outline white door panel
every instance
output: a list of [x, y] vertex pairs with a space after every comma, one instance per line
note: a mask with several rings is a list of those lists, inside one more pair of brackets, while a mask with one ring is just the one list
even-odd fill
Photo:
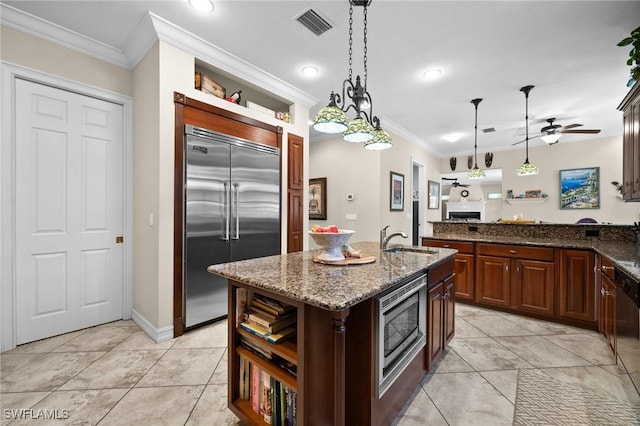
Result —
[[123, 248], [115, 240], [123, 231], [123, 109], [120, 105], [35, 83], [16, 79], [16, 242], [17, 344], [23, 343], [122, 318], [123, 294]]

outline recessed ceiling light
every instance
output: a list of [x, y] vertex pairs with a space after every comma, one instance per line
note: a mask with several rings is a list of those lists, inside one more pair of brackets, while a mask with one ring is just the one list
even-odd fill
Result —
[[427, 79], [428, 80], [432, 80], [437, 78], [441, 76], [442, 72], [442, 70], [438, 69], [429, 69], [423, 73], [423, 78]]
[[302, 68], [302, 73], [306, 76], [311, 77], [316, 76], [319, 72], [318, 68], [313, 66], [306, 66]]
[[200, 12], [205, 13], [210, 13], [214, 10], [214, 6], [212, 1], [210, 0], [188, 0], [189, 3], [191, 7]]
[[451, 133], [442, 136], [443, 139], [451, 143], [453, 143], [457, 141], [465, 135], [462, 133]]

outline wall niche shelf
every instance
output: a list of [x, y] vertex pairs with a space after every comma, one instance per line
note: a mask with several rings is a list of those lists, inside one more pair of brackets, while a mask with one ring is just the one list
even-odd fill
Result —
[[505, 199], [505, 203], [506, 202], [511, 205], [533, 204], [542, 204], [548, 201], [549, 197], [544, 198], [540, 197], [538, 198], [521, 198]]

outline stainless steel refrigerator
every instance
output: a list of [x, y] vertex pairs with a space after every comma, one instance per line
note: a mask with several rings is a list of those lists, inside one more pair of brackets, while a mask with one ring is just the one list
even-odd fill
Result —
[[185, 160], [186, 164], [185, 213], [186, 222], [184, 242], [184, 288], [186, 324], [187, 328], [227, 315], [227, 279], [206, 272], [209, 265], [272, 255], [280, 254], [280, 150], [235, 137], [188, 125], [185, 128]]

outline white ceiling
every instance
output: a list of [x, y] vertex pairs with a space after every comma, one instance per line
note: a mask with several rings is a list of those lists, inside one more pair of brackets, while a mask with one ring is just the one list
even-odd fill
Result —
[[[559, 125], [579, 123], [586, 129], [603, 129], [599, 135], [564, 135], [560, 143], [578, 142], [589, 138], [621, 135], [622, 115], [615, 109], [628, 91], [629, 68], [626, 64], [630, 48], [616, 47], [617, 43], [640, 24], [640, 1], [422, 1], [374, 0], [368, 11], [368, 87], [373, 99], [374, 113], [395, 128], [404, 129], [403, 134], [422, 143], [433, 153], [442, 158], [473, 153], [474, 106], [469, 101], [477, 96], [484, 99], [478, 110], [478, 153], [512, 149], [512, 144], [524, 138], [524, 95], [519, 90], [523, 85], [536, 85], [529, 96], [530, 133], [538, 132], [547, 118], [556, 117]], [[152, 1], [50, 1], [2, 1], [9, 5], [123, 51], [138, 24], [149, 11], [321, 100], [311, 109], [312, 114], [327, 103], [330, 91], [339, 91], [347, 74], [348, 0], [280, 1], [216, 0], [213, 14], [199, 15], [188, 6], [186, 0]], [[292, 19], [309, 6], [333, 23], [334, 28], [317, 37]], [[362, 73], [362, 8], [356, 8], [354, 15], [354, 75]], [[442, 68], [442, 77], [435, 81], [426, 81], [420, 77], [427, 68]], [[320, 70], [319, 75], [311, 80], [299, 72], [304, 65], [316, 65]], [[442, 137], [453, 132], [460, 132], [465, 135], [456, 143], [446, 142]], [[481, 129], [494, 127], [497, 132], [484, 134]], [[533, 139], [532, 146], [544, 144], [538, 139]], [[321, 135], [311, 130], [312, 140]]]

